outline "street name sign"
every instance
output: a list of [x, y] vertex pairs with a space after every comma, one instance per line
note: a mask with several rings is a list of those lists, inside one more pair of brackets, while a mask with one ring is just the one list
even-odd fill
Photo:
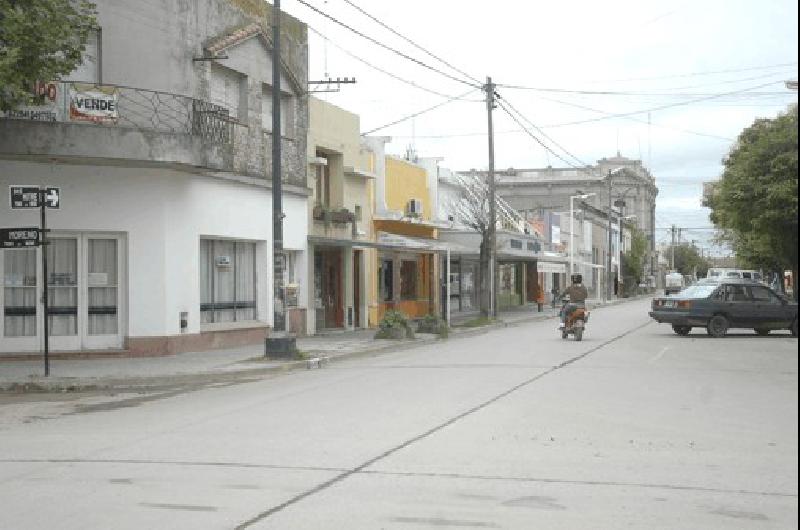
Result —
[[44, 200], [46, 208], [56, 209], [60, 208], [60, 188], [56, 187], [48, 187], [42, 190], [37, 186], [17, 185], [11, 185], [9, 188], [10, 203], [11, 209], [28, 209], [39, 208], [41, 205], [39, 201], [41, 190], [44, 191]]
[[39, 245], [39, 228], [33, 227], [26, 227], [22, 228], [0, 228], [0, 249], [23, 248], [30, 248]]

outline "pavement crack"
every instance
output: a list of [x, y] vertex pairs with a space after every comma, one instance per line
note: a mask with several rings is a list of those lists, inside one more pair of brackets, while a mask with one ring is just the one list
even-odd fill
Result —
[[517, 391], [528, 386], [544, 377], [564, 368], [613, 343], [651, 324], [653, 321], [648, 321], [593, 347], [588, 350], [546, 370], [475, 406], [439, 424], [428, 430], [393, 447], [369, 460], [293, 497], [282, 503], [261, 512], [236, 526], [237, 530], [248, 528], [261, 521], [295, 504], [340, 482], [353, 475], [361, 473], [370, 466], [415, 443], [422, 440], [471, 415], [491, 405]]

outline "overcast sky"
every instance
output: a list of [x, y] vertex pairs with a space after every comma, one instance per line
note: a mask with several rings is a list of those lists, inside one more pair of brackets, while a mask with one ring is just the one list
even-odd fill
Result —
[[[700, 0], [680, 2], [645, 2], [640, 0], [535, 2], [526, 0], [462, 1], [450, 0], [348, 1], [456, 68], [450, 68], [367, 17], [345, 0], [304, 0], [343, 23], [447, 75], [440, 74], [369, 42], [295, 0], [282, 0], [282, 8], [328, 38], [324, 39], [310, 30], [310, 80], [355, 76], [357, 83], [319, 97], [360, 115], [362, 133], [447, 101], [442, 107], [373, 133], [393, 137], [389, 152], [401, 155], [413, 143], [419, 156], [441, 156], [444, 166], [457, 170], [488, 167], [486, 108], [481, 91], [470, 86], [491, 76], [501, 97], [525, 118], [517, 118], [556, 154], [544, 149], [500, 108], [494, 112], [496, 168], [520, 168], [593, 164], [600, 158], [617, 154], [642, 160], [657, 179], [657, 227], [673, 225], [691, 229], [710, 227], [708, 212], [700, 206], [702, 182], [718, 178], [722, 170], [721, 161], [742, 129], [759, 117], [773, 117], [797, 99], [797, 92], [785, 89], [784, 80], [797, 79], [798, 14], [796, 0]], [[710, 230], [688, 230], [683, 238], [707, 243]], [[657, 239], [666, 240], [667, 230], [658, 230]], [[584, 92], [616, 92], [612, 94], [588, 94]]]

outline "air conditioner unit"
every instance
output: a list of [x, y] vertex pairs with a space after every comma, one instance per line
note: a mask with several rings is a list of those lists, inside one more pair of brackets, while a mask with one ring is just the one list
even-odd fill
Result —
[[422, 204], [421, 200], [417, 199], [410, 199], [406, 206], [406, 214], [412, 216], [422, 216]]

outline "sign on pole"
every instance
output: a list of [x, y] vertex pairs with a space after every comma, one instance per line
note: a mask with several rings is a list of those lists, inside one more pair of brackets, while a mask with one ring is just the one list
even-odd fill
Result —
[[22, 228], [0, 228], [0, 249], [27, 248], [36, 247], [39, 243], [39, 228], [33, 227], [26, 227]]
[[40, 197], [40, 193], [44, 192], [44, 200], [46, 208], [55, 209], [60, 208], [60, 187], [48, 187], [41, 190], [38, 186], [18, 185], [11, 185], [9, 188], [9, 196], [11, 209], [32, 209], [41, 207], [39, 201]]

